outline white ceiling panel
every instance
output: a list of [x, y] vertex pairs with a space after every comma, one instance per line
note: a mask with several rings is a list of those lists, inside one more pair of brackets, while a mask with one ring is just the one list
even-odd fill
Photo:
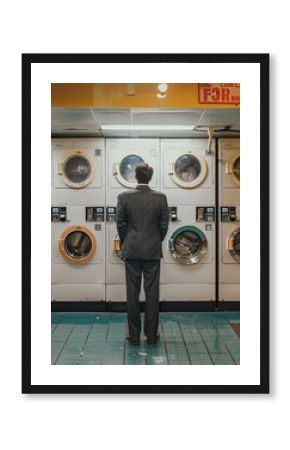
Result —
[[89, 108], [78, 109], [74, 108], [67, 109], [63, 108], [52, 108], [52, 126], [57, 127], [70, 127], [74, 126], [85, 127], [91, 126], [97, 124]]
[[197, 124], [200, 117], [200, 111], [188, 110], [187, 111], [183, 110], [173, 111], [175, 110], [166, 110], [144, 111], [132, 110], [132, 123], [136, 125], [191, 125], [193, 128]]
[[78, 135], [87, 136], [132, 137], [190, 137], [203, 135], [207, 133], [207, 127], [217, 128], [217, 131], [221, 131], [225, 132], [229, 129], [239, 130], [239, 123], [240, 119], [239, 110], [230, 110], [171, 109], [148, 109], [143, 108], [121, 109], [75, 108], [52, 108], [52, 135], [76, 136]]
[[229, 109], [227, 110], [217, 109], [215, 110], [204, 110], [198, 122], [198, 126], [209, 126], [214, 127], [216, 126], [221, 127], [219, 126], [231, 127], [239, 121], [240, 111], [236, 110]]
[[235, 130], [240, 130], [240, 119], [238, 119], [237, 122], [234, 123], [231, 128]]
[[110, 125], [108, 124], [117, 125], [121, 125], [130, 124], [131, 122], [131, 113], [130, 109], [97, 109], [95, 108], [91, 110], [95, 120], [95, 122], [99, 125]]

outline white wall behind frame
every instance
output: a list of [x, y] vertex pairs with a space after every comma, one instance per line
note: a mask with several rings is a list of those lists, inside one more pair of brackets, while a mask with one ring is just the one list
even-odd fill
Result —
[[[289, 53], [289, 18], [287, 2], [261, 4], [247, 0], [241, 2], [233, 15], [233, 3], [225, 0], [203, 4], [182, 0], [178, 4], [166, 1], [154, 2], [154, 9], [144, 5], [140, 21], [140, 9], [131, 0], [98, 2], [98, 14], [93, 14], [92, 1], [82, 3], [82, 8], [62, 2], [41, 3], [29, 0], [17, 3], [17, 13], [14, 2], [4, 2], [2, 6], [2, 53], [3, 69], [0, 74], [2, 82], [2, 122], [5, 126], [2, 136], [2, 146], [9, 150], [9, 160], [13, 162], [14, 183], [8, 197], [5, 189], [2, 198], [2, 211], [12, 205], [20, 211], [21, 86], [21, 52], [168, 52], [271, 52], [271, 174], [272, 231], [271, 262], [272, 273], [271, 294], [272, 298], [271, 317], [272, 326], [271, 339], [272, 355], [271, 396], [218, 395], [116, 396], [44, 395], [20, 396], [20, 346], [21, 332], [20, 281], [20, 261], [15, 261], [15, 252], [11, 252], [11, 240], [6, 239], [3, 246], [7, 248], [3, 269], [11, 268], [10, 275], [1, 286], [3, 299], [14, 298], [7, 306], [11, 317], [13, 312], [14, 339], [9, 342], [9, 352], [5, 352], [5, 361], [2, 372], [2, 402], [5, 406], [2, 437], [7, 449], [27, 446], [31, 450], [38, 450], [40, 441], [44, 450], [68, 447], [72, 450], [91, 446], [97, 441], [99, 446], [118, 448], [128, 447], [128, 433], [124, 432], [128, 424], [128, 415], [131, 415], [132, 438], [137, 440], [140, 450], [148, 450], [148, 445], [154, 442], [155, 447], [170, 450], [187, 446], [192, 442], [196, 448], [231, 450], [234, 444], [237, 450], [244, 450], [250, 443], [265, 450], [272, 450], [279, 442], [288, 443], [289, 364], [285, 358], [289, 345], [285, 335], [288, 325], [290, 305], [285, 295], [288, 291], [289, 269], [289, 254], [282, 249], [285, 244], [285, 226], [290, 220], [289, 211], [284, 209], [289, 189], [289, 173], [290, 159], [289, 146], [285, 144], [285, 132], [288, 128], [288, 85], [290, 76]], [[150, 423], [150, 436], [145, 433], [140, 441], [140, 422], [144, 422], [153, 409], [158, 412], [158, 421]], [[20, 251], [20, 223], [18, 219], [9, 223], [9, 232], [14, 234], [13, 246]], [[11, 332], [11, 320], [2, 320], [1, 331], [4, 343]], [[11, 170], [3, 172], [5, 186], [11, 185]], [[226, 433], [221, 432], [221, 421], [217, 418], [225, 418], [227, 426]], [[8, 223], [4, 219], [1, 224], [5, 235]], [[47, 431], [53, 416], [53, 434]], [[133, 409], [141, 412], [132, 417]], [[65, 430], [78, 430], [69, 435]], [[109, 16], [109, 33], [107, 20], [100, 20]], [[11, 146], [11, 135], [16, 145]], [[100, 431], [96, 435], [96, 423]]]

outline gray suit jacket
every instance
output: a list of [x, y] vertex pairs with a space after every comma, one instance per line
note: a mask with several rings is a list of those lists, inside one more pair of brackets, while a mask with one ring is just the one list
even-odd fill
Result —
[[142, 260], [157, 260], [162, 258], [162, 252], [161, 243], [167, 233], [168, 227], [169, 215], [166, 195], [158, 191], [152, 190], [148, 185], [139, 185], [133, 190], [128, 190], [124, 191], [118, 195], [117, 214], [117, 225], [118, 233], [122, 243], [123, 258]]

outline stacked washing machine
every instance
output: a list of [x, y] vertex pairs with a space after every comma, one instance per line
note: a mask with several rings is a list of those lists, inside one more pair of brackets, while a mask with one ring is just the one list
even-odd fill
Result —
[[219, 195], [220, 213], [219, 236], [219, 297], [220, 301], [240, 301], [240, 139], [221, 139], [218, 144], [219, 154], [219, 172], [220, 186]]
[[[144, 161], [154, 167], [154, 176], [149, 184], [152, 189], [157, 189], [166, 194], [170, 211], [170, 221], [167, 235], [163, 242], [163, 257], [161, 261], [160, 300], [171, 301], [208, 301], [216, 299], [216, 227], [216, 187], [215, 183], [216, 165], [216, 141], [205, 139], [118, 139], [67, 138], [52, 140], [52, 206], [51, 210], [52, 230], [52, 301], [126, 301], [125, 268], [117, 232], [116, 219], [117, 196], [121, 191], [136, 187], [135, 166]], [[239, 217], [240, 195], [239, 189], [240, 177], [240, 152], [239, 139], [225, 139], [218, 140], [219, 177], [220, 181], [219, 192], [219, 299], [223, 301], [239, 301], [239, 287], [240, 232]], [[139, 299], [144, 300], [143, 288]]]
[[[136, 187], [135, 172], [135, 168], [139, 163], [146, 162], [154, 168], [154, 173], [149, 185], [153, 189], [159, 189], [159, 139], [107, 139], [106, 142], [106, 240], [106, 301], [122, 301], [126, 300], [125, 268], [117, 232], [116, 221], [116, 213], [117, 197], [119, 193], [127, 189], [132, 189]], [[142, 287], [140, 299], [144, 300], [144, 292]]]
[[170, 301], [209, 301], [215, 299], [215, 144], [213, 140], [209, 146], [208, 139], [161, 139], [161, 191], [166, 194], [170, 211], [170, 220], [168, 233], [163, 243], [163, 259], [161, 263], [160, 299]]
[[105, 187], [104, 172], [105, 168], [104, 139], [54, 139], [52, 143], [52, 192], [51, 196], [52, 244], [52, 301], [94, 301], [105, 300]]

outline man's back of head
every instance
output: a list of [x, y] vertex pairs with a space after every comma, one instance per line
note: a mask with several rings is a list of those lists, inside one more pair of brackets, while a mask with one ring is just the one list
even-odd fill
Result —
[[153, 168], [148, 165], [148, 164], [144, 162], [137, 165], [135, 170], [136, 178], [137, 182], [140, 184], [148, 184], [150, 181], [153, 175]]

